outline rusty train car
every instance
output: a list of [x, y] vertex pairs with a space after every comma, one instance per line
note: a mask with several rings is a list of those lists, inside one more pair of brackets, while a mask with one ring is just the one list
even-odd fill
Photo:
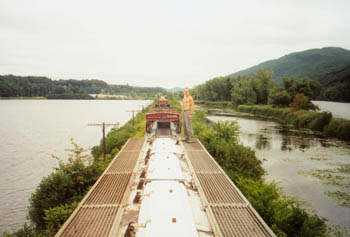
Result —
[[172, 125], [175, 126], [176, 133], [180, 134], [181, 132], [180, 119], [180, 115], [178, 111], [176, 109], [172, 108], [168, 102], [168, 100], [163, 97], [161, 97], [157, 102], [154, 108], [150, 109], [150, 110], [146, 115], [146, 129], [147, 133], [150, 133], [155, 130], [158, 135], [168, 135]]

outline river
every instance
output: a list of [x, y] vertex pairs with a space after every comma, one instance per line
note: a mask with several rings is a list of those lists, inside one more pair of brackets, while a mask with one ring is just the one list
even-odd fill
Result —
[[[278, 186], [283, 188], [285, 193], [300, 200], [307, 209], [314, 212], [327, 219], [329, 224], [340, 230], [348, 236], [350, 235], [350, 143], [341, 141], [334, 139], [325, 139], [297, 130], [291, 129], [275, 122], [256, 119], [252, 119], [221, 116], [208, 116], [208, 119], [213, 121], [226, 120], [233, 120], [237, 121], [240, 127], [240, 140], [242, 144], [250, 147], [256, 152], [256, 156], [263, 162], [263, 168], [267, 171], [266, 180], [277, 182]], [[338, 117], [346, 117], [341, 114]]]
[[88, 126], [88, 123], [114, 123], [119, 122], [121, 126], [133, 116], [128, 110], [140, 110], [153, 101], [129, 100], [16, 100], [0, 100], [0, 158], [1, 162], [0, 171], [0, 235], [5, 231], [14, 231], [22, 227], [26, 219], [29, 197], [43, 177], [51, 173], [54, 167], [57, 167], [57, 161], [50, 156], [53, 154], [65, 160], [67, 156], [65, 149], [72, 148], [70, 141], [71, 137], [81, 147], [88, 148], [98, 144], [102, 136], [102, 127]]

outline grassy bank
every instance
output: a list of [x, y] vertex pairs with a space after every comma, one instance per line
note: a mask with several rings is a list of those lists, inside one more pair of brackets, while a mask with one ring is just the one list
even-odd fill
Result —
[[119, 128], [113, 128], [108, 134], [106, 138], [106, 161], [102, 156], [102, 143], [92, 148], [92, 156], [88, 154], [86, 150], [80, 147], [72, 141], [73, 147], [68, 158], [68, 162], [63, 162], [60, 158], [54, 157], [59, 161], [59, 166], [48, 176], [43, 178], [41, 182], [31, 196], [28, 217], [31, 223], [29, 225], [25, 224], [23, 228], [14, 233], [5, 233], [4, 236], [24, 236], [28, 237], [35, 236], [54, 236], [61, 226], [68, 218], [88, 191], [98, 179], [108, 165], [129, 138], [136, 137], [143, 137], [145, 132], [145, 114], [154, 104], [145, 108], [143, 112], [139, 112], [135, 117], [135, 127], [131, 119], [125, 125]]
[[[206, 114], [202, 111], [196, 110], [193, 117], [193, 126], [194, 132], [197, 137], [230, 178], [238, 187], [260, 215], [271, 228], [277, 236], [326, 236], [326, 231], [327, 227], [324, 219], [312, 213], [308, 213], [296, 200], [285, 196], [281, 189], [278, 188], [275, 183], [267, 183], [263, 177], [266, 171], [262, 168], [261, 161], [257, 159], [254, 152], [251, 148], [243, 146], [239, 141], [239, 129], [237, 123], [233, 121], [219, 122], [207, 125], [206, 120]], [[179, 107], [177, 102], [172, 101], [172, 106]]]
[[316, 131], [323, 132], [325, 135], [335, 137], [343, 140], [350, 141], [350, 120], [334, 118], [332, 118], [332, 114], [327, 112], [318, 112], [301, 110], [297, 111], [293, 111], [289, 108], [274, 108], [268, 105], [241, 105], [236, 108], [237, 111], [247, 113], [251, 113], [258, 116], [262, 117], [276, 120], [283, 123], [291, 124], [298, 128], [307, 128]]

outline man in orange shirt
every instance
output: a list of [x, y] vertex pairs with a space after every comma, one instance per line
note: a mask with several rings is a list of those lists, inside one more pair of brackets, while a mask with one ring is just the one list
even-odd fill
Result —
[[185, 96], [184, 96], [181, 114], [180, 115], [180, 121], [182, 118], [182, 122], [184, 131], [184, 138], [182, 138], [183, 141], [187, 141], [188, 143], [192, 143], [195, 141], [193, 133], [192, 124], [192, 116], [194, 109], [194, 101], [192, 97], [190, 96], [188, 88], [185, 88], [184, 91]]

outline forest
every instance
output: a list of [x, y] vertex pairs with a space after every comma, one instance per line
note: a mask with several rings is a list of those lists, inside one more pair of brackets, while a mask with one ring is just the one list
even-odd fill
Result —
[[295, 52], [273, 60], [266, 61], [255, 66], [249, 68], [229, 75], [228, 77], [234, 76], [236, 77], [240, 76], [251, 77], [261, 68], [274, 72], [274, 80], [278, 85], [282, 84], [284, 78], [309, 78], [319, 83], [319, 93], [315, 99], [322, 100], [344, 102], [350, 102], [350, 51], [342, 48], [334, 47], [326, 47], [319, 49], [311, 49], [299, 52]]
[[92, 79], [88, 80], [76, 80], [72, 79], [66, 80], [55, 80], [45, 77], [24, 76], [26, 77], [11, 75], [0, 75], [0, 97], [38, 97], [61, 98], [67, 97], [78, 98], [88, 98], [82, 95], [105, 93], [106, 94], [116, 94], [129, 95], [132, 97], [136, 95], [143, 96], [153, 96], [158, 93], [164, 93], [167, 91], [163, 88], [145, 87], [136, 87], [128, 85], [110, 85], [101, 80], [96, 80]]
[[306, 106], [312, 107], [310, 100], [315, 99], [319, 94], [319, 83], [307, 78], [294, 79], [296, 78], [284, 78], [282, 85], [278, 85], [273, 79], [274, 76], [272, 72], [260, 68], [253, 77], [243, 76], [232, 76], [215, 78], [193, 88], [191, 92], [195, 99], [209, 101], [230, 101], [235, 105], [248, 104], [270, 104], [277, 107], [287, 107], [291, 104], [298, 94], [301, 96], [306, 97]]

